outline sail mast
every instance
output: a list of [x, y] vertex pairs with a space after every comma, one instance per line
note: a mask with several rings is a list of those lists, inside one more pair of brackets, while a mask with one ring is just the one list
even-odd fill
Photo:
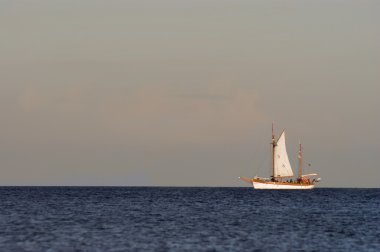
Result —
[[299, 147], [298, 162], [299, 160], [298, 165], [298, 178], [301, 178], [302, 176], [302, 147], [301, 143], [299, 143]]
[[274, 131], [274, 124], [272, 121], [272, 171], [273, 181], [275, 177], [275, 149], [276, 143]]

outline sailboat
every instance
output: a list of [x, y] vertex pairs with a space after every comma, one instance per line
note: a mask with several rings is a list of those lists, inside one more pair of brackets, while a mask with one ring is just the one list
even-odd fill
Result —
[[302, 174], [302, 147], [301, 143], [299, 144], [298, 163], [298, 177], [293, 179], [294, 176], [292, 168], [288, 157], [285, 140], [285, 131], [284, 129], [280, 136], [276, 141], [274, 130], [273, 123], [272, 126], [272, 143], [271, 141], [272, 149], [272, 176], [269, 178], [263, 178], [256, 176], [254, 178], [238, 177], [243, 181], [250, 183], [256, 189], [312, 189], [316, 186], [314, 185], [322, 179], [314, 177], [319, 175], [315, 173], [307, 174]]

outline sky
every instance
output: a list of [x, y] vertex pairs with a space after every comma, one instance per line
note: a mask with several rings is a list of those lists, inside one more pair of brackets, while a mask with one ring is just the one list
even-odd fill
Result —
[[247, 186], [237, 176], [269, 176], [271, 168], [270, 154], [271, 125], [274, 121], [277, 136], [286, 127], [288, 152], [295, 174], [297, 170], [297, 150], [299, 141], [303, 142], [305, 163], [312, 163], [304, 172], [317, 172], [322, 179], [321, 187], [380, 187], [379, 151], [380, 121], [378, 98], [380, 91], [380, 3], [376, 0], [283, 1], [265, 0], [144, 0], [128, 1], [106, 0], [41, 0], [31, 1], [0, 0], [0, 185], [167, 186]]

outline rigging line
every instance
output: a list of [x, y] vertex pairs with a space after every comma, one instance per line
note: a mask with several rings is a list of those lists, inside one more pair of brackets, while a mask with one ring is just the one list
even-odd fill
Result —
[[[260, 173], [260, 166], [257, 166], [257, 162], [252, 162], [254, 166], [254, 169], [250, 170], [254, 173], [256, 172], [256, 174], [252, 174], [254, 175], [251, 177], [253, 177]], [[257, 152], [258, 154], [257, 148], [254, 148], [253, 157], [257, 157]]]
[[307, 156], [307, 154], [305, 159], [305, 157], [304, 146], [302, 146], [302, 161], [303, 173], [306, 174], [310, 172], [311, 162], [308, 161]]
[[[270, 167], [270, 159], [268, 155], [267, 157], [267, 153], [271, 153], [269, 152], [268, 152], [262, 148], [255, 148], [254, 156], [258, 157], [255, 155], [258, 154], [260, 158], [256, 159], [257, 161], [258, 162], [254, 162], [255, 167], [253, 170], [253, 176], [260, 176], [260, 174], [264, 174], [263, 172], [263, 168], [265, 168], [265, 174], [267, 173], [267, 168]], [[265, 146], [265, 145], [261, 143], [263, 142], [262, 140], [258, 146]], [[270, 150], [271, 152], [271, 147], [270, 146]], [[265, 152], [265, 154], [262, 153]], [[265, 176], [267, 175], [263, 175]]]

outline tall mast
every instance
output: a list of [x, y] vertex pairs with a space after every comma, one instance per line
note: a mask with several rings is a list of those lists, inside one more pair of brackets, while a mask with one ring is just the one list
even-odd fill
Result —
[[274, 181], [275, 177], [275, 149], [276, 143], [274, 131], [274, 124], [272, 121], [272, 176]]
[[299, 143], [299, 147], [298, 162], [298, 178], [301, 178], [302, 176], [302, 146], [300, 142]]

